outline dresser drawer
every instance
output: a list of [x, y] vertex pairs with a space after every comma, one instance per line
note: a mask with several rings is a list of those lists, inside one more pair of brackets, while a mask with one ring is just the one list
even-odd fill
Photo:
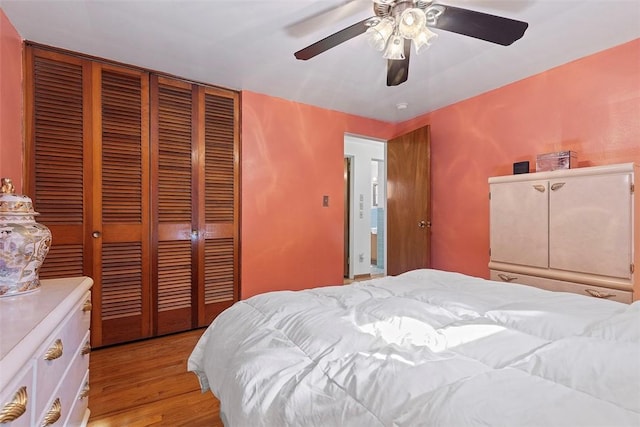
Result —
[[543, 289], [552, 291], [576, 293], [577, 294], [612, 300], [629, 304], [633, 301], [633, 293], [629, 291], [625, 291], [598, 286], [588, 285], [571, 282], [533, 276], [517, 273], [494, 270], [490, 270], [490, 276], [491, 280], [528, 285]]
[[41, 413], [56, 388], [70, 367], [72, 361], [75, 356], [86, 343], [90, 320], [90, 311], [83, 311], [84, 303], [91, 298], [88, 292], [81, 301], [71, 311], [55, 332], [37, 354], [36, 368], [37, 376], [37, 389], [35, 399], [36, 413]]
[[[56, 389], [52, 392], [44, 410], [36, 416], [38, 420], [37, 425], [43, 426], [48, 425], [60, 426], [67, 425], [65, 421], [73, 414], [73, 410], [80, 388], [84, 386], [84, 382], [88, 378], [89, 356], [82, 354], [82, 349], [78, 348], [71, 360], [67, 371]], [[52, 423], [48, 424], [44, 422], [49, 413], [53, 414], [59, 411], [59, 419]], [[89, 332], [87, 331], [84, 338], [89, 339]]]
[[32, 363], [28, 363], [25, 367], [23, 372], [15, 379], [0, 390], [0, 424], [4, 427], [27, 427], [32, 425], [33, 407], [34, 397], [33, 399], [34, 372]]
[[73, 406], [69, 412], [65, 425], [70, 427], [85, 426], [88, 422], [89, 411], [88, 410], [89, 375], [88, 370], [80, 384], [80, 386], [76, 393], [74, 401], [72, 402]]

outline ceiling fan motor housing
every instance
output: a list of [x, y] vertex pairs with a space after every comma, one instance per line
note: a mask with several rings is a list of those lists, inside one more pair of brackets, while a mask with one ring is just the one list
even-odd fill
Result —
[[423, 11], [427, 19], [425, 25], [434, 26], [437, 24], [437, 19], [444, 11], [446, 7], [439, 5], [433, 5], [433, 1], [395, 0], [374, 0], [373, 4], [373, 8], [375, 16], [371, 18], [367, 24], [369, 26], [374, 26], [378, 24], [380, 20], [387, 17], [392, 18], [397, 22], [405, 11], [412, 9], [419, 9]]

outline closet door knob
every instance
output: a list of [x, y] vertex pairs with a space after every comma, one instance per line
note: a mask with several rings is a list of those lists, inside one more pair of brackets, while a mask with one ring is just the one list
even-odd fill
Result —
[[92, 237], [95, 238], [99, 238], [101, 235], [102, 234], [98, 231], [94, 231], [93, 233], [92, 231]]

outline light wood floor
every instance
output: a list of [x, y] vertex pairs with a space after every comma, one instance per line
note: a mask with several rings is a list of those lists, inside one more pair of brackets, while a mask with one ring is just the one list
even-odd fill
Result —
[[196, 376], [187, 371], [187, 359], [204, 329], [96, 350], [92, 351], [90, 358], [90, 383], [89, 406], [91, 413], [88, 427], [101, 427], [184, 426], [198, 426], [223, 427], [219, 416], [219, 403], [210, 392], [201, 394]]

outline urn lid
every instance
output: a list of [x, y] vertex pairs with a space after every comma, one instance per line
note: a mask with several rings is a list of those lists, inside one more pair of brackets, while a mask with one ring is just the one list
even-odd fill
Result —
[[15, 189], [10, 178], [1, 178], [0, 201], [0, 214], [23, 215], [37, 215], [38, 213], [34, 211], [31, 198], [23, 195], [17, 195], [14, 193]]

